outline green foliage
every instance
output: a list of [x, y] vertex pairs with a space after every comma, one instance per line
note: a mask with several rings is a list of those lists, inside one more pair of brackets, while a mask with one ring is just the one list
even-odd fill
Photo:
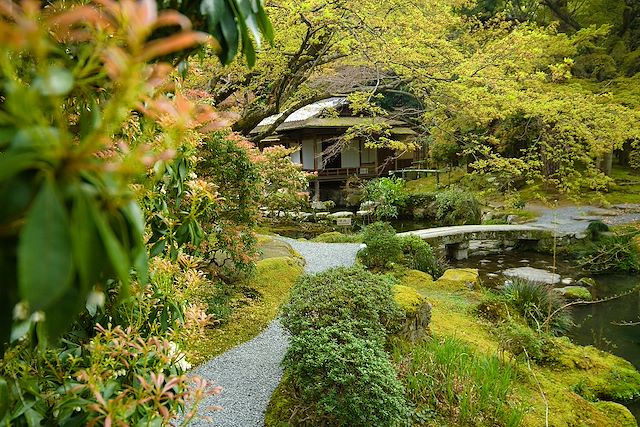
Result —
[[285, 370], [300, 391], [300, 400], [311, 408], [302, 415], [316, 425], [358, 426], [385, 425], [389, 426], [400, 425], [407, 419], [408, 410], [403, 395], [404, 389], [396, 377], [396, 373], [379, 341], [368, 339], [359, 332], [359, 328], [345, 319], [317, 329], [306, 330], [292, 336], [291, 343], [283, 364]]
[[375, 340], [382, 340], [387, 332], [387, 327], [393, 327], [402, 316], [400, 309], [394, 303], [391, 290], [394, 279], [386, 276], [375, 275], [361, 268], [335, 268], [319, 274], [305, 276], [299, 280], [292, 292], [290, 301], [283, 307], [282, 323], [294, 336], [310, 329], [319, 329], [340, 322], [345, 322], [358, 329], [360, 336]]
[[412, 402], [423, 409], [418, 415], [428, 419], [437, 416], [434, 423], [452, 425], [499, 426], [516, 426], [521, 424], [524, 414], [522, 408], [510, 403], [517, 372], [509, 365], [503, 364], [497, 357], [478, 354], [466, 345], [452, 338], [420, 341], [413, 348], [405, 349], [397, 345], [394, 352], [400, 365], [401, 379]]
[[298, 148], [288, 149], [282, 146], [274, 146], [263, 149], [262, 155], [258, 160], [261, 175], [264, 185], [260, 203], [274, 213], [280, 212], [299, 211], [308, 206], [308, 196], [306, 192], [308, 184], [308, 175], [301, 170], [301, 165], [294, 164], [288, 156]]
[[[408, 411], [403, 395], [403, 389], [383, 347], [388, 329], [396, 327], [402, 318], [402, 312], [395, 303], [391, 289], [392, 279], [385, 276], [377, 276], [359, 268], [336, 268], [311, 276], [303, 277], [292, 292], [291, 301], [283, 307], [282, 323], [291, 334], [291, 345], [283, 363], [286, 377], [291, 381], [287, 386], [297, 397], [289, 422], [296, 425], [311, 421], [315, 425], [365, 426], [370, 425], [399, 425], [406, 419]], [[294, 410], [303, 407], [304, 411]]]
[[481, 219], [481, 210], [479, 202], [473, 193], [456, 188], [452, 188], [441, 192], [436, 193], [435, 199], [436, 211], [436, 218], [440, 225], [444, 226], [472, 224], [479, 224]]
[[505, 287], [502, 294], [508, 304], [512, 308], [521, 316], [530, 327], [537, 331], [555, 334], [560, 334], [569, 330], [573, 324], [570, 311], [565, 306], [565, 301], [563, 297], [551, 287], [543, 284], [515, 278], [510, 285]]
[[[11, 410], [0, 415], [0, 423], [11, 425], [38, 425], [44, 420], [53, 425], [107, 425], [118, 421], [132, 425], [168, 426], [178, 412], [185, 409], [185, 403], [191, 400], [200, 401], [204, 396], [206, 383], [196, 379], [197, 387], [189, 386], [189, 381], [184, 374], [190, 366], [176, 344], [166, 339], [141, 335], [135, 329], [97, 325], [97, 333], [91, 341], [84, 346], [65, 341], [63, 348], [36, 352], [25, 346], [17, 346], [7, 352], [0, 367], [4, 379], [0, 380], [0, 388], [5, 385]], [[194, 416], [191, 411], [186, 418]]]
[[405, 181], [401, 179], [393, 177], [394, 178], [380, 178], [369, 181], [365, 184], [362, 197], [364, 201], [372, 202], [374, 205], [374, 214], [377, 220], [383, 219], [396, 218], [401, 208], [406, 204], [407, 196], [405, 189]]
[[396, 264], [400, 264], [412, 269], [429, 273], [432, 277], [438, 277], [442, 274], [443, 270], [430, 245], [418, 237], [414, 236], [398, 237], [390, 223], [376, 222], [364, 228], [361, 234], [362, 240], [366, 246], [358, 252], [358, 258], [366, 267], [374, 269], [384, 269], [392, 267]]
[[545, 357], [545, 353], [546, 347], [551, 344], [545, 340], [542, 334], [534, 331], [528, 326], [520, 324], [514, 321], [507, 321], [500, 325], [496, 331], [501, 351], [507, 351], [513, 356], [542, 362]]
[[404, 256], [403, 265], [413, 270], [418, 270], [430, 274], [433, 278], [437, 278], [441, 276], [444, 271], [436, 258], [430, 245], [417, 236], [408, 236], [400, 238], [403, 255]]
[[[94, 286], [117, 288], [120, 282], [126, 294], [132, 269], [141, 282], [145, 282], [147, 255], [143, 240], [144, 219], [129, 185], [142, 175], [145, 167], [181, 131], [174, 129], [156, 138], [123, 141], [123, 134], [134, 122], [129, 113], [145, 99], [146, 109], [140, 119], [153, 128], [159, 125], [151, 110], [167, 100], [154, 89], [167, 75], [158, 69], [153, 82], [140, 76], [151, 76], [153, 67], [145, 62], [203, 42], [202, 35], [186, 31], [148, 42], [150, 30], [173, 25], [180, 15], [159, 17], [145, 8], [155, 9], [155, 3], [126, 7], [116, 2], [108, 8], [92, 4], [45, 12], [46, 18], [36, 4], [12, 6], [2, 12], [3, 53], [0, 57], [2, 103], [0, 107], [0, 126], [4, 130], [0, 145], [0, 201], [6, 208], [0, 216], [0, 259], [4, 259], [1, 274], [6, 280], [5, 310], [10, 314], [17, 301], [23, 302], [29, 314], [44, 313], [46, 319], [38, 330], [38, 339], [56, 338], [70, 326], [84, 306], [88, 295]], [[11, 319], [4, 315], [0, 329], [0, 343], [8, 342]], [[144, 16], [134, 27], [129, 26], [131, 15]], [[73, 31], [80, 23], [86, 31], [82, 36]], [[156, 145], [142, 147], [147, 141]], [[118, 60], [111, 55], [117, 49]]]
[[403, 260], [402, 244], [395, 231], [389, 223], [377, 222], [364, 228], [362, 232], [363, 242], [367, 247], [358, 252], [358, 257], [364, 265], [370, 268], [384, 268], [390, 263], [399, 263]]
[[[254, 41], [259, 49], [262, 36], [271, 44], [274, 36], [272, 25], [265, 12], [263, 3], [259, 1], [243, 0], [201, 0], [199, 7], [199, 12], [206, 17], [208, 30], [220, 44], [220, 48], [217, 53], [220, 60], [223, 64], [229, 64], [236, 56], [240, 44], [244, 56], [249, 67], [253, 67], [256, 60], [256, 49], [253, 45]], [[173, 2], [165, 0], [171, 7], [175, 7]]]
[[635, 272], [640, 270], [640, 231], [633, 227], [628, 227], [617, 230], [613, 235], [601, 236], [598, 240], [584, 245], [580, 245], [573, 249], [573, 253], [578, 257], [578, 265], [582, 268], [593, 273], [601, 273], [613, 270]]

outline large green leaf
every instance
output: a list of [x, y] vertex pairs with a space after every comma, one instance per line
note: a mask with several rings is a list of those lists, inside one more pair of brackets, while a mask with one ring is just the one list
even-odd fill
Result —
[[8, 414], [10, 406], [9, 386], [5, 379], [0, 377], [0, 425]]
[[[209, 32], [217, 39], [221, 46], [221, 51], [217, 54], [223, 64], [229, 64], [237, 54], [241, 43], [243, 53], [249, 66], [254, 66], [256, 58], [254, 43], [259, 47], [263, 38], [272, 44], [273, 38], [273, 29], [260, 0], [202, 0], [200, 4], [200, 12], [207, 17]], [[253, 40], [249, 35], [250, 30]]]
[[27, 214], [25, 225], [20, 235], [18, 247], [18, 285], [21, 298], [27, 300], [32, 311], [39, 310], [45, 308], [54, 303], [69, 289], [72, 280], [73, 262], [69, 224], [67, 214], [62, 200], [52, 180], [46, 179]]

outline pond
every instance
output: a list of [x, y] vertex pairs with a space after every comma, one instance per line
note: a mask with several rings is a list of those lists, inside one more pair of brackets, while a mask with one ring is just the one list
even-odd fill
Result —
[[[596, 304], [582, 305], [571, 307], [576, 326], [568, 334], [574, 342], [583, 345], [591, 345], [629, 360], [640, 370], [640, 325], [622, 326], [623, 322], [640, 321], [640, 292], [635, 292], [616, 299]], [[471, 257], [465, 260], [451, 262], [453, 267], [463, 267], [478, 268], [484, 283], [491, 285], [501, 285], [505, 278], [495, 274], [507, 268], [529, 266], [555, 272], [566, 278], [580, 277], [581, 273], [570, 260], [558, 259], [555, 263], [551, 256], [531, 252], [511, 251], [503, 254]], [[597, 284], [591, 291], [594, 297], [598, 299], [607, 298], [627, 292], [640, 284], [640, 276], [627, 274], [607, 274], [593, 277]], [[640, 402], [637, 401], [626, 405], [640, 421]]]

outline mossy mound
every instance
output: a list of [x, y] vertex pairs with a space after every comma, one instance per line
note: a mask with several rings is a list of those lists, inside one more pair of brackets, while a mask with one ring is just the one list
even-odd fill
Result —
[[289, 419], [290, 415], [294, 411], [295, 401], [290, 395], [291, 388], [289, 379], [285, 377], [280, 383], [274, 391], [268, 404], [265, 414], [265, 427], [285, 427], [290, 424], [283, 420]]
[[553, 370], [558, 373], [558, 367], [562, 368], [562, 382], [570, 385], [574, 391], [586, 398], [592, 400], [598, 399], [622, 401], [629, 401], [640, 397], [640, 374], [631, 363], [626, 360], [591, 346], [581, 346], [571, 343], [567, 337], [553, 339], [556, 362]]
[[396, 285], [392, 287], [392, 289], [394, 295], [394, 299], [403, 311], [408, 314], [414, 314], [419, 307], [425, 303], [426, 303], [426, 299], [417, 292], [414, 288], [407, 286], [400, 285]]
[[592, 298], [590, 291], [586, 288], [582, 286], [566, 286], [562, 288], [558, 288], [554, 289], [562, 295], [567, 299], [572, 300], [583, 300], [590, 301]]
[[421, 271], [415, 270], [403, 270], [394, 275], [401, 280], [403, 285], [409, 287], [418, 291], [432, 289], [435, 283], [431, 275], [427, 273]]
[[621, 427], [637, 427], [638, 425], [633, 415], [629, 410], [629, 409], [619, 403], [607, 401], [594, 402], [594, 406], [600, 411], [607, 415], [612, 424]]
[[476, 289], [480, 287], [480, 282], [478, 269], [468, 268], [462, 268], [458, 269], [447, 269], [442, 276], [435, 282], [437, 287], [453, 291]]
[[340, 232], [335, 231], [331, 232], [322, 233], [311, 240], [314, 242], [327, 243], [357, 243], [362, 242], [362, 236], [356, 234], [348, 235]]

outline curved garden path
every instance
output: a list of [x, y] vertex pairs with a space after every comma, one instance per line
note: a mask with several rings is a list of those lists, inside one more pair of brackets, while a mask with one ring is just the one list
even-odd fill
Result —
[[[257, 337], [232, 349], [194, 369], [191, 374], [207, 379], [209, 383], [223, 388], [219, 395], [209, 397], [201, 404], [199, 412], [201, 418], [195, 420], [191, 425], [200, 426], [250, 427], [264, 426], [264, 413], [271, 396], [282, 376], [281, 362], [288, 348], [288, 337], [276, 319]], [[353, 265], [360, 244], [333, 244], [295, 241], [291, 239], [281, 239], [288, 243], [303, 256], [306, 262], [305, 271], [309, 273], [320, 272], [333, 267]], [[213, 411], [216, 406], [223, 407], [218, 411]]]

